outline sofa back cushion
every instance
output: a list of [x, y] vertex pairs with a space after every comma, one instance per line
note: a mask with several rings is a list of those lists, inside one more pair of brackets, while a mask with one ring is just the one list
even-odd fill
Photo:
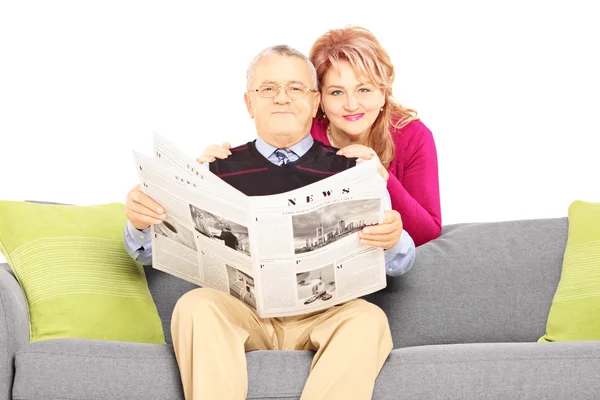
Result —
[[417, 248], [416, 260], [412, 269], [404, 276], [388, 279], [388, 287], [366, 298], [379, 305], [388, 315], [396, 348], [409, 346], [454, 343], [499, 342], [535, 342], [544, 332], [550, 306], [558, 284], [567, 236], [567, 218], [459, 224], [444, 227], [441, 237]]

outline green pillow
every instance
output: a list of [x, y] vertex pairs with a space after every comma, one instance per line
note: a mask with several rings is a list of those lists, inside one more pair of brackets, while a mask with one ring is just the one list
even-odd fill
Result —
[[143, 268], [128, 255], [123, 243], [123, 236], [126, 219], [123, 204], [117, 203], [89, 206], [75, 206], [12, 201], [0, 201], [0, 249], [13, 270], [24, 292], [28, 305], [31, 342], [59, 338], [79, 338], [165, 344], [161, 321], [149, 290]]
[[563, 261], [561, 277], [551, 307], [548, 318], [545, 335], [537, 341], [542, 342], [600, 340], [600, 203], [595, 203], [576, 201], [570, 205], [568, 212], [568, 238]]

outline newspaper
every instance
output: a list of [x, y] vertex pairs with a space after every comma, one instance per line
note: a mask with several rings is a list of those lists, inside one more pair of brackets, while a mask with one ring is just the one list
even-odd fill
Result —
[[361, 244], [357, 232], [364, 227], [380, 223], [383, 217], [386, 182], [378, 175], [376, 163], [370, 161], [296, 190], [270, 196], [247, 196], [220, 179], [207, 168], [175, 147], [156, 133], [154, 139], [154, 158], [133, 151], [133, 155], [142, 190], [166, 209], [167, 217], [162, 223], [152, 226], [152, 267], [204, 287], [208, 287], [228, 293], [242, 301], [261, 318], [289, 316], [319, 311], [382, 289], [386, 286], [385, 263], [383, 249]]

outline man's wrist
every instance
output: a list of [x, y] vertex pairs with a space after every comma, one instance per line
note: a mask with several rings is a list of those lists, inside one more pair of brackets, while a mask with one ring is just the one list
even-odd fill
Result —
[[134, 228], [139, 231], [144, 231], [148, 229], [149, 227], [150, 229], [150, 225], [148, 225], [143, 227], [139, 227], [135, 225], [129, 221], [128, 221], [130, 225]]
[[128, 220], [126, 224], [127, 232], [128, 230], [129, 235], [133, 241], [138, 247], [142, 247], [149, 241], [150, 237], [151, 230], [150, 226], [146, 228], [141, 230], [137, 228]]

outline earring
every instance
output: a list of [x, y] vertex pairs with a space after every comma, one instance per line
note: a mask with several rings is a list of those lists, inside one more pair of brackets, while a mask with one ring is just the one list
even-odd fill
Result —
[[325, 115], [323, 112], [323, 118], [326, 119], [327, 119], [326, 113]]
[[382, 112], [384, 108], [382, 107], [381, 106], [380, 112]]

